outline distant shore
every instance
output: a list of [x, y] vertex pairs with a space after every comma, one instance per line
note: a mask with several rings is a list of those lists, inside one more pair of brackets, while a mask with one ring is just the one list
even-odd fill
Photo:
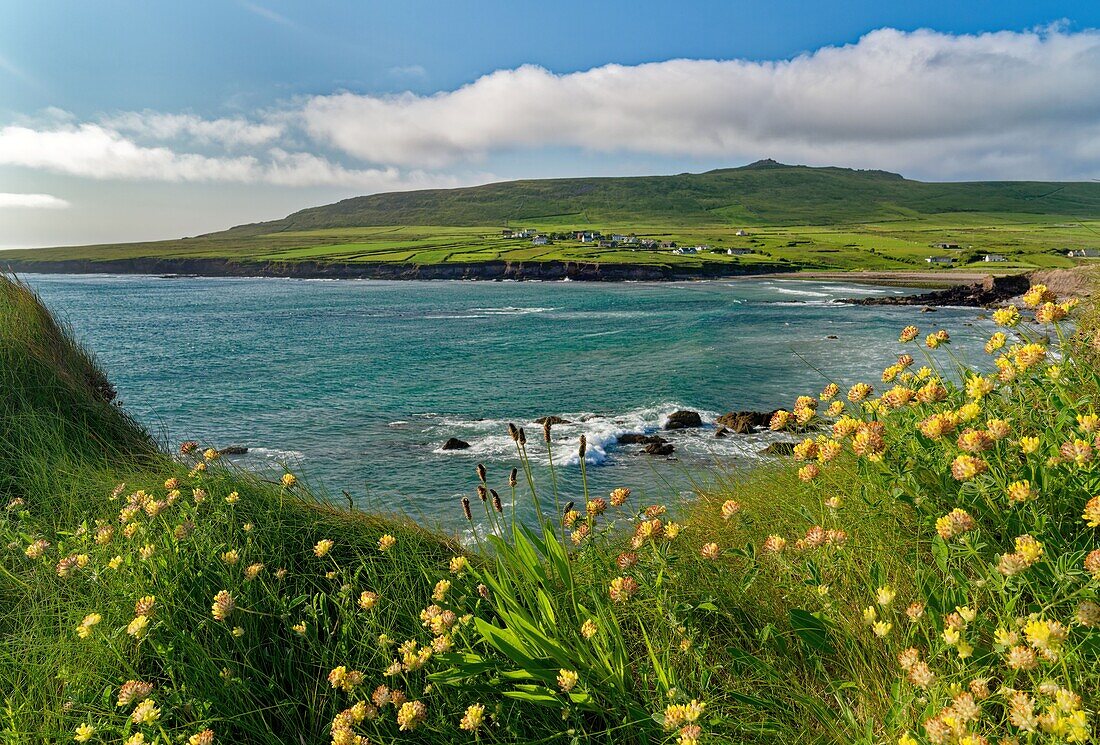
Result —
[[784, 278], [823, 281], [838, 281], [886, 286], [898, 286], [928, 288], [945, 288], [978, 283], [990, 276], [1001, 277], [1027, 273], [1027, 270], [994, 272], [970, 271], [930, 272], [903, 270], [894, 271], [874, 270], [828, 271], [803, 270], [790, 274], [776, 274]]
[[563, 261], [536, 261], [524, 262], [496, 261], [418, 265], [392, 262], [238, 262], [220, 258], [129, 258], [109, 260], [66, 260], [32, 261], [10, 260], [0, 265], [4, 270], [15, 273], [172, 275], [214, 277], [266, 277], [346, 279], [527, 281], [532, 280], [552, 281], [561, 280], [588, 281], [680, 281], [700, 279], [718, 279], [768, 275], [787, 275], [798, 270], [778, 270], [773, 266], [706, 264], [696, 267], [683, 267]]

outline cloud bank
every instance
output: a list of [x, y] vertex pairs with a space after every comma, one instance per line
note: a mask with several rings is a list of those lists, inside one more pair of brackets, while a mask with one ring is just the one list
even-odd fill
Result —
[[533, 65], [493, 72], [459, 89], [432, 94], [363, 95], [345, 91], [294, 101], [245, 117], [212, 118], [149, 111], [116, 113], [93, 121], [0, 127], [0, 163], [88, 178], [175, 181], [221, 181], [296, 186], [325, 184], [370, 189], [441, 185], [456, 181], [455, 172], [494, 156], [517, 157], [548, 149], [690, 158], [734, 164], [766, 156], [788, 161], [884, 168], [935, 178], [1082, 178], [1100, 173], [1100, 30], [1072, 32], [1057, 28], [960, 36], [928, 31], [877, 30], [846, 46], [828, 47], [786, 61], [680, 60], [629, 66], [613, 65], [562, 75]]
[[63, 209], [71, 206], [68, 201], [49, 194], [33, 193], [12, 193], [0, 192], [0, 209], [7, 208], [42, 209]]
[[1077, 160], [1094, 169], [1100, 157], [1100, 31], [1066, 33], [1056, 29], [957, 36], [928, 31], [904, 32], [886, 29], [867, 34], [853, 45], [826, 48], [783, 62], [676, 60], [630, 67], [613, 65], [561, 76], [534, 66], [492, 73], [458, 90], [431, 95], [364, 96], [345, 93], [311, 98], [301, 111], [309, 135], [364, 160], [435, 168], [501, 150], [567, 146], [597, 152], [629, 151], [664, 155], [720, 158], [764, 155], [817, 162], [904, 164], [923, 162], [980, 171], [1024, 169], [1053, 158], [1069, 173]]

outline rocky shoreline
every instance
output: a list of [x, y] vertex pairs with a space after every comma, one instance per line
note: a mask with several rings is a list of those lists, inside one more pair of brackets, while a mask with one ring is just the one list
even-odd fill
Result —
[[1031, 274], [1019, 274], [999, 277], [987, 276], [982, 281], [916, 295], [896, 297], [876, 297], [845, 299], [840, 301], [849, 304], [874, 306], [883, 305], [906, 306], [947, 307], [988, 307], [1000, 305], [1026, 292], [1031, 283]]
[[152, 257], [108, 260], [7, 261], [2, 266], [9, 273], [96, 274], [130, 274], [210, 277], [267, 277], [313, 279], [466, 280], [499, 281], [503, 280], [582, 281], [673, 281], [729, 278], [793, 272], [795, 268], [786, 268], [707, 264], [694, 267], [618, 264], [564, 261], [541, 261], [521, 262], [499, 261], [421, 265], [394, 263], [351, 263], [304, 261], [298, 262], [241, 262], [218, 258], [197, 258], [181, 259]]

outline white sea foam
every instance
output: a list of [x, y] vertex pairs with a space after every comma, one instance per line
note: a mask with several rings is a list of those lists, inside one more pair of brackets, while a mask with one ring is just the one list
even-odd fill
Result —
[[468, 310], [472, 313], [482, 313], [494, 315], [525, 315], [529, 314], [550, 312], [556, 309], [552, 307], [526, 307], [505, 306], [501, 307], [475, 307]]
[[[690, 408], [678, 402], [667, 402], [616, 414], [605, 415], [592, 412], [566, 412], [558, 414], [570, 423], [554, 425], [554, 459], [556, 464], [567, 467], [579, 465], [578, 445], [580, 436], [585, 435], [587, 444], [585, 462], [590, 465], [599, 465], [608, 461], [618, 447], [618, 439], [625, 434], [652, 434], [662, 430], [670, 414], [677, 410]], [[454, 416], [436, 417], [425, 431], [433, 440], [441, 442], [452, 436], [461, 438], [471, 444], [468, 449], [457, 451], [443, 451], [441, 445], [432, 451], [441, 454], [466, 453], [484, 459], [509, 459], [515, 456], [515, 445], [507, 431], [508, 420], [498, 419], [472, 420]], [[541, 425], [531, 421], [513, 421], [528, 431], [528, 451], [532, 458], [545, 462], [548, 458], [542, 442]], [[668, 439], [679, 439], [691, 433], [714, 440], [712, 426], [696, 430], [677, 430]], [[717, 412], [699, 411], [704, 422], [712, 423]]]
[[825, 298], [831, 297], [831, 293], [811, 290], [797, 289], [777, 285], [772, 289], [776, 292], [786, 294], [810, 297]]
[[299, 451], [260, 447], [251, 447], [248, 451], [247, 455], [260, 457], [274, 461], [299, 461], [305, 458], [304, 452]]

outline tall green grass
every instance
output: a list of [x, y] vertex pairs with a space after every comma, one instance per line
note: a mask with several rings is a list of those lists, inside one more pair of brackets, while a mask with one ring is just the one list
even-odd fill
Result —
[[[432, 534], [401, 518], [370, 515], [326, 505], [290, 474], [277, 484], [236, 468], [201, 447], [169, 455], [120, 409], [103, 374], [25, 287], [4, 279], [0, 283], [0, 370], [3, 422], [0, 451], [0, 635], [0, 731], [8, 742], [60, 742], [86, 735], [96, 742], [459, 742], [695, 742], [901, 743], [1072, 742], [1092, 733], [1100, 674], [1095, 608], [1100, 568], [1090, 569], [1098, 534], [1086, 519], [1100, 483], [1091, 428], [1100, 386], [1096, 365], [1096, 321], [1087, 314], [1069, 338], [1063, 324], [1008, 327], [996, 378], [956, 369], [943, 341], [932, 338], [924, 370], [908, 357], [884, 371], [885, 394], [802, 397], [773, 427], [800, 431], [799, 467], [778, 461], [747, 473], [729, 472], [677, 515], [660, 504], [638, 504], [625, 487], [609, 495], [589, 494], [583, 469], [534, 483], [527, 453], [585, 446], [515, 429], [515, 472], [479, 472], [483, 485], [468, 497], [470, 543]], [[1022, 534], [1042, 544], [1043, 554], [1012, 560]], [[118, 703], [127, 680], [151, 684], [136, 701]], [[533, 501], [538, 520], [517, 523], [511, 505]], [[957, 508], [969, 515], [955, 535], [941, 518]], [[933, 438], [927, 422], [938, 413], [950, 426]], [[958, 465], [960, 454], [983, 461], [974, 474]], [[1038, 292], [1039, 317], [1054, 312]]]

